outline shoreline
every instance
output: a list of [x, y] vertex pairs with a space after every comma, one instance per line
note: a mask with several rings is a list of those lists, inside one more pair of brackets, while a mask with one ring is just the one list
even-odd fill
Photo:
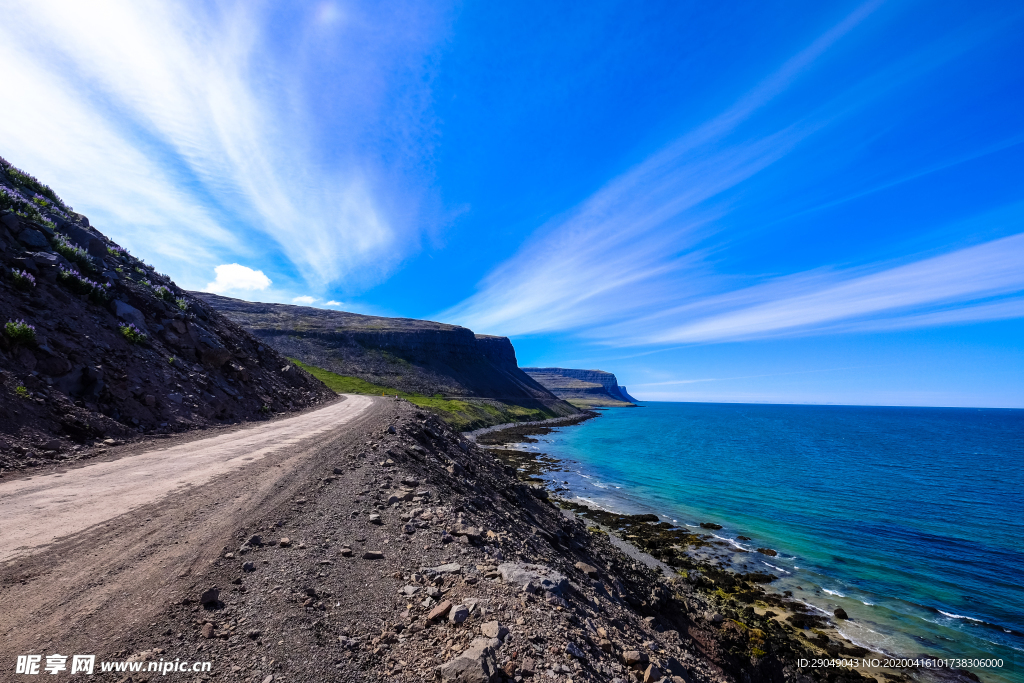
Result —
[[547, 431], [530, 432], [538, 434], [547, 433], [552, 427], [567, 426], [574, 426], [592, 418], [599, 417], [600, 414], [592, 410], [584, 410], [583, 414], [566, 416], [537, 421], [504, 423], [461, 433], [463, 437], [475, 443], [479, 437], [498, 432], [512, 432], [521, 429], [528, 430], [532, 428], [548, 428]]
[[[669, 580], [681, 576], [689, 582], [691, 573], [717, 573], [723, 580], [702, 581], [706, 576], [697, 579], [696, 586], [721, 598], [729, 593], [721, 584], [752, 576], [734, 568], [729, 560], [712, 565], [716, 557], [699, 551], [712, 546], [729, 547], [733, 554], [755, 552], [738, 545], [737, 541], [713, 533], [723, 527], [714, 523], [701, 523], [696, 532], [663, 521], [654, 513], [638, 514], [620, 513], [602, 507], [600, 503], [577, 496], [573, 500], [552, 494], [551, 499], [570, 519], [579, 519], [596, 531], [603, 534], [624, 553], [659, 571]], [[845, 636], [838, 628], [840, 607], [834, 615], [818, 606], [797, 598], [788, 590], [781, 593], [763, 591], [752, 600], [739, 600], [752, 606], [754, 614], [767, 617], [792, 631], [794, 639], [804, 638], [803, 645], [815, 646], [823, 660], [922, 659], [922, 655], [904, 655], [862, 645]], [[564, 461], [545, 453], [514, 448], [514, 444], [538, 442], [529, 436], [551, 433], [551, 428], [532, 432], [520, 424], [508, 429], [493, 428], [488, 431], [490, 445], [479, 444], [505, 463], [514, 467], [521, 478], [531, 485], [546, 491], [552, 482], [539, 475], [557, 471]], [[983, 681], [976, 674], [965, 669], [919, 668], [904, 669], [858, 665], [847, 669], [883, 683], [909, 681], [912, 677], [932, 681]], [[551, 493], [571, 492], [556, 482]], [[763, 584], [766, 588], [781, 577], [768, 573], [773, 578]], [[501, 440], [501, 432], [515, 438]], [[669, 549], [668, 555], [654, 555]], [[754, 573], [755, 582], [763, 576]], [[772, 553], [763, 553], [768, 560]]]

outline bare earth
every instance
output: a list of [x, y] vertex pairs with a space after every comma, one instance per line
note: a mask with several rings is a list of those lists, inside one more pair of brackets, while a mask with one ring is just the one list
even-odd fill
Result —
[[5, 522], [0, 528], [0, 563], [51, 543], [55, 539], [71, 535], [163, 498], [178, 489], [206, 484], [216, 477], [244, 468], [269, 455], [294, 448], [304, 441], [348, 424], [363, 414], [373, 403], [372, 397], [352, 395], [345, 400], [291, 419], [263, 424], [190, 443], [156, 449], [118, 460], [96, 463], [74, 470], [0, 483], [0, 518]]
[[187, 443], [145, 452], [58, 473], [0, 483], [0, 657], [5, 677], [16, 655], [41, 650], [50, 644], [62, 651], [94, 652], [102, 643], [111, 643], [160, 611], [180, 580], [203, 572], [232, 541], [232, 533], [262, 511], [279, 507], [305, 482], [320, 450], [344, 446], [358, 439], [386, 406], [384, 399], [350, 395], [343, 400], [293, 418], [261, 424]]

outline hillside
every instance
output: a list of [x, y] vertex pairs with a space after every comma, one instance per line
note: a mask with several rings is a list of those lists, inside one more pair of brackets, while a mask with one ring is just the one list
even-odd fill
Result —
[[423, 407], [430, 408], [461, 429], [473, 429], [499, 423], [542, 419], [577, 414], [577, 409], [554, 395], [518, 368], [515, 351], [508, 338], [475, 334], [468, 328], [423, 320], [379, 317], [299, 306], [248, 302], [207, 293], [190, 292], [283, 354], [299, 362], [337, 391], [400, 395]]
[[206, 426], [269, 417], [275, 413], [300, 409], [332, 399], [334, 395], [320, 382], [207, 305], [178, 288], [175, 283], [101, 234], [86, 218], [69, 208], [52, 189], [0, 158], [0, 324], [5, 324], [0, 339], [0, 468], [6, 469], [77, 457], [97, 442], [130, 440], [145, 434], [178, 432]]
[[523, 368], [523, 371], [555, 395], [580, 408], [634, 406], [637, 401], [626, 392], [626, 387], [620, 386], [614, 374], [598, 370], [589, 370], [554, 368]]

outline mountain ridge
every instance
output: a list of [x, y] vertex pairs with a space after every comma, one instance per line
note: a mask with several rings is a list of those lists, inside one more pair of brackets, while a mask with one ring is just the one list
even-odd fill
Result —
[[572, 369], [552, 367], [525, 367], [521, 369], [554, 394], [580, 408], [607, 407], [624, 407], [635, 406], [636, 400], [627, 393], [626, 387], [619, 385], [614, 373], [598, 370]]
[[[519, 368], [514, 347], [507, 337], [476, 334], [462, 326], [407, 318], [389, 318], [285, 304], [250, 302], [205, 292], [190, 292], [287, 356], [314, 368], [334, 374], [336, 383], [356, 391], [362, 385], [344, 381], [350, 377], [369, 384], [378, 392], [402, 394], [423, 406], [447, 412], [446, 418], [464, 429], [473, 429], [495, 424], [566, 416], [578, 413], [577, 408], [557, 397]], [[320, 377], [331, 384], [331, 376]], [[459, 401], [457, 405], [438, 401]]]

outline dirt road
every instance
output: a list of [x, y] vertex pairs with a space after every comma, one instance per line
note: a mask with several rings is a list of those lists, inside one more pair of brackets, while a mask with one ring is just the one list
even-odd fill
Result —
[[237, 542], [231, 533], [256, 518], [279, 511], [319, 473], [334, 452], [364, 441], [370, 432], [380, 428], [389, 406], [386, 399], [354, 395], [323, 408], [288, 419], [275, 421], [56, 473], [0, 483], [0, 643], [2, 659], [51, 646], [94, 648], [104, 642], [110, 643], [159, 609], [176, 584], [215, 560], [226, 546]]

